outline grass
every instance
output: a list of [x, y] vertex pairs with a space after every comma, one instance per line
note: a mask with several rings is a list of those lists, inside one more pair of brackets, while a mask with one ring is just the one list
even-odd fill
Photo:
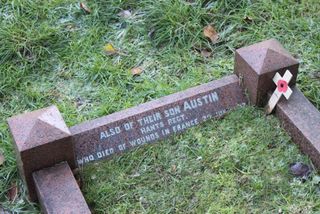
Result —
[[[114, 112], [233, 73], [233, 55], [235, 49], [272, 37], [278, 39], [301, 63], [298, 84], [303, 93], [320, 109], [320, 82], [319, 78], [320, 56], [320, 5], [317, 0], [289, 1], [246, 1], [242, 0], [200, 1], [165, 0], [153, 1], [110, 0], [106, 1], [89, 1], [85, 3], [93, 10], [89, 15], [80, 10], [78, 1], [68, 0], [41, 1], [21, 0], [6, 1], [0, 0], [0, 151], [4, 153], [6, 161], [0, 168], [0, 202], [2, 207], [20, 213], [39, 213], [39, 208], [27, 200], [26, 192], [18, 175], [11, 139], [5, 119], [21, 112], [34, 110], [54, 104], [58, 106], [69, 126]], [[143, 147], [106, 162], [102, 162], [86, 167], [82, 173], [84, 195], [94, 213], [274, 213], [313, 213], [320, 211], [318, 175], [313, 173], [310, 180], [302, 182], [288, 174], [288, 164], [297, 161], [311, 163], [307, 157], [302, 155], [287, 135], [279, 126], [279, 121], [273, 116], [265, 117], [261, 109], [245, 107], [228, 114], [223, 120], [207, 122], [180, 135], [151, 146]], [[220, 34], [220, 41], [215, 45], [202, 36], [202, 28], [211, 23]], [[12, 202], [7, 198], [7, 191], [14, 182], [19, 185], [18, 199]], [[107, 57], [103, 52], [103, 46], [109, 42], [123, 54]], [[143, 67], [144, 71], [140, 76], [131, 76], [130, 69], [138, 66]], [[202, 49], [208, 49], [214, 54], [206, 59], [198, 52]], [[128, 18], [117, 15], [123, 10], [130, 10], [132, 15]]]

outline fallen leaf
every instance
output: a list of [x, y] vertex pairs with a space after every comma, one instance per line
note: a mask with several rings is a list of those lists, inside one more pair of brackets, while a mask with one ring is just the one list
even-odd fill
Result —
[[219, 37], [219, 35], [213, 26], [209, 25], [207, 26], [203, 29], [203, 33], [205, 37], [209, 38], [212, 42], [212, 43], [216, 43], [218, 41]]
[[206, 58], [210, 57], [212, 54], [212, 52], [210, 50], [206, 49], [202, 49], [201, 51], [201, 55]]
[[125, 18], [128, 18], [132, 15], [130, 11], [128, 10], [124, 10], [120, 12], [119, 11], [118, 16]]
[[248, 16], [245, 16], [243, 19], [245, 22], [250, 23], [253, 21], [252, 17]]
[[0, 166], [3, 165], [3, 164], [5, 160], [5, 159], [4, 155], [0, 152]]
[[298, 177], [307, 178], [310, 174], [312, 170], [310, 166], [301, 162], [298, 162], [290, 164], [290, 170], [291, 174], [295, 176], [296, 177]]
[[18, 192], [18, 188], [16, 184], [13, 184], [10, 188], [7, 193], [7, 195], [10, 201], [15, 201], [16, 197], [17, 199]]
[[113, 46], [111, 43], [109, 43], [104, 46], [104, 50], [107, 55], [113, 55], [117, 53], [118, 52]]
[[85, 5], [85, 4], [81, 2], [80, 4], [80, 8], [86, 12], [87, 13], [91, 13], [91, 9]]
[[140, 67], [134, 67], [136, 68], [132, 68], [131, 71], [132, 75], [138, 75], [142, 73], [143, 69]]

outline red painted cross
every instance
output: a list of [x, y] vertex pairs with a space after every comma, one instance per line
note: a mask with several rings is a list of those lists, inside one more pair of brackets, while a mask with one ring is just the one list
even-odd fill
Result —
[[270, 114], [273, 110], [276, 105], [280, 99], [283, 94], [286, 98], [288, 100], [292, 93], [292, 91], [288, 85], [288, 84], [292, 78], [292, 76], [293, 76], [289, 70], [287, 70], [282, 78], [279, 73], [276, 73], [273, 79], [274, 83], [278, 86], [277, 87], [271, 97], [268, 102], [266, 112], [267, 110], [267, 114]]

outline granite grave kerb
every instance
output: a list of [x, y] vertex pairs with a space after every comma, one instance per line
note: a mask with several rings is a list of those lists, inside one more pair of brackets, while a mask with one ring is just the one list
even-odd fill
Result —
[[[8, 123], [14, 140], [20, 174], [27, 184], [30, 199], [35, 202], [38, 194], [43, 210], [47, 211], [53, 209], [52, 205], [60, 204], [62, 197], [51, 197], [51, 199], [57, 199], [56, 203], [46, 203], [43, 195], [56, 192], [43, 188], [57, 186], [56, 180], [43, 185], [41, 179], [59, 169], [54, 165], [66, 161], [71, 169], [93, 161], [101, 160], [137, 147], [141, 145], [152, 143], [182, 132], [211, 118], [218, 118], [235, 108], [246, 104], [247, 100], [239, 84], [239, 79], [235, 74], [226, 77], [170, 95], [100, 118], [74, 126], [69, 129], [66, 125], [57, 107], [53, 106], [35, 111], [22, 114], [8, 119]], [[66, 181], [74, 183], [73, 178], [66, 176]], [[65, 200], [65, 206], [69, 206], [69, 201]], [[40, 170], [48, 169], [39, 174]]]
[[[65, 174], [66, 181], [73, 185], [75, 184], [74, 177], [70, 173], [72, 168], [91, 162], [108, 158], [141, 145], [152, 143], [183, 131], [211, 118], [219, 118], [232, 109], [247, 103], [243, 90], [240, 85], [248, 92], [251, 103], [263, 107], [268, 99], [268, 93], [272, 93], [276, 87], [272, 80], [273, 76], [278, 73], [282, 76], [286, 70], [290, 70], [293, 76], [289, 86], [293, 88], [292, 98], [287, 101], [282, 99], [276, 107], [276, 113], [295, 142], [300, 141], [301, 150], [309, 155], [318, 167], [320, 158], [320, 129], [310, 130], [314, 127], [320, 127], [320, 114], [294, 86], [298, 72], [299, 63], [281, 45], [278, 41], [272, 39], [237, 50], [235, 60], [235, 72], [239, 77], [233, 75], [177, 93], [119, 112], [74, 126], [69, 129], [65, 124], [61, 115], [56, 107], [51, 107], [13, 117], [8, 120], [10, 129], [13, 136], [16, 149], [19, 171], [22, 177], [26, 181], [31, 199], [36, 200], [35, 188], [44, 211], [56, 209], [55, 204], [64, 203], [63, 196], [53, 197], [50, 194], [60, 194], [47, 188], [57, 185], [57, 189], [62, 187], [57, 183], [49, 183], [43, 185], [44, 177], [50, 177], [60, 171]], [[79, 204], [77, 212], [89, 213], [82, 197], [77, 195]], [[303, 125], [299, 118], [311, 118], [312, 127]], [[303, 110], [299, 111], [295, 107], [296, 101]], [[54, 203], [45, 203], [46, 198], [51, 198]], [[69, 201], [66, 197], [65, 204], [67, 209]]]

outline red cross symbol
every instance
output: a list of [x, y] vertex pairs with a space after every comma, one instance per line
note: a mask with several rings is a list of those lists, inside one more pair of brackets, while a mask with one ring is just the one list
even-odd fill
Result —
[[270, 114], [273, 110], [276, 105], [280, 99], [283, 94], [287, 100], [289, 99], [292, 93], [292, 91], [288, 85], [293, 76], [289, 70], [287, 70], [282, 78], [279, 73], [276, 73], [273, 79], [273, 81], [277, 86], [277, 87], [269, 100], [267, 106], [267, 114]]

